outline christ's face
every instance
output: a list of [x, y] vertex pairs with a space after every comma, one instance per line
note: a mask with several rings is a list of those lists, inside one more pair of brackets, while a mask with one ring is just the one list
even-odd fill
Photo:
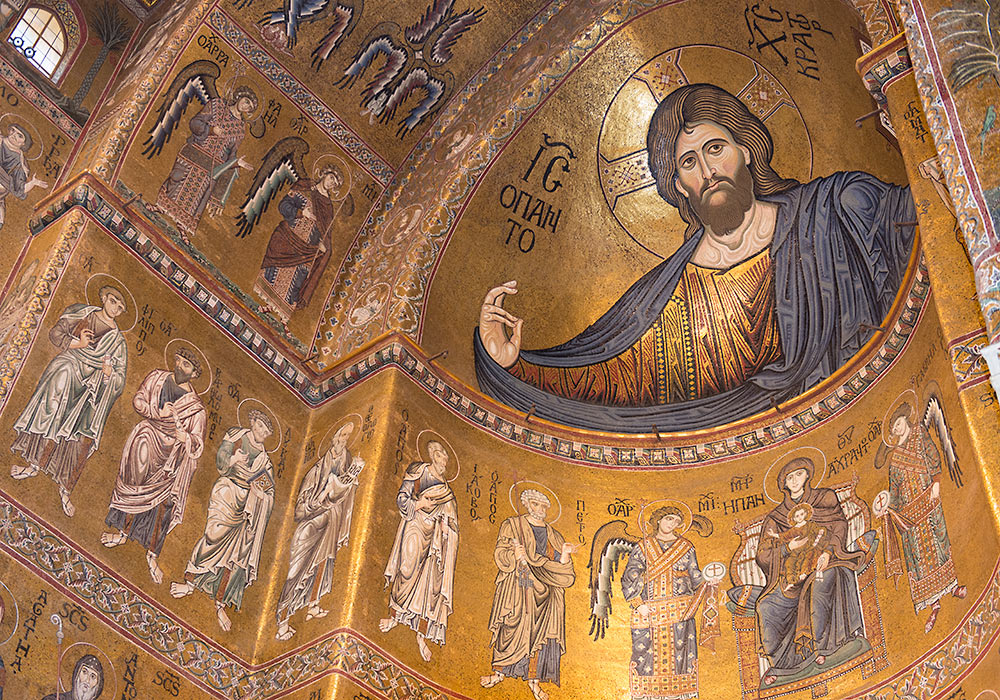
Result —
[[794, 522], [798, 525], [803, 524], [806, 520], [806, 513], [805, 509], [800, 509], [795, 512], [793, 516]]
[[84, 665], [79, 670], [73, 684], [73, 692], [74, 700], [92, 700], [97, 697], [97, 693], [100, 682], [100, 678], [98, 673], [95, 669]]
[[809, 473], [806, 469], [802, 468], [788, 473], [785, 478], [785, 485], [788, 490], [794, 493], [797, 493], [802, 491], [809, 477]]
[[723, 127], [711, 122], [701, 122], [681, 130], [676, 143], [675, 152], [677, 171], [676, 188], [688, 201], [700, 220], [714, 232], [720, 234], [729, 233], [740, 224], [753, 201], [753, 181], [748, 168], [750, 151], [736, 143], [731, 133]]
[[545, 520], [549, 506], [545, 501], [537, 498], [528, 498], [526, 501], [526, 507], [530, 516], [536, 520], [543, 521]]
[[668, 514], [659, 519], [658, 526], [658, 532], [665, 535], [670, 533], [679, 527], [682, 521], [681, 517], [675, 514]]

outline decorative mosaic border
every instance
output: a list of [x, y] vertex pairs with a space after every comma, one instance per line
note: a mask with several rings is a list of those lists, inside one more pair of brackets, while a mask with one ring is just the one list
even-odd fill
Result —
[[[123, 635], [215, 697], [238, 699], [278, 698], [334, 672], [344, 676], [383, 698], [394, 700], [471, 700], [465, 696], [446, 690], [402, 665], [370, 641], [348, 629], [333, 630], [329, 636], [269, 662], [253, 666], [215, 645], [156, 603], [145, 598], [130, 585], [22, 507], [0, 491], [0, 548]], [[854, 697], [870, 700], [897, 700], [917, 690], [915, 697], [929, 698], [973, 670], [1000, 633], [1000, 567], [995, 568], [985, 591], [957, 628], [913, 665]]]
[[900, 0], [899, 5], [914, 66], [917, 85], [930, 131], [940, 158], [945, 178], [973, 265], [978, 295], [986, 325], [987, 336], [992, 340], [1000, 339], [1000, 267], [996, 242], [989, 213], [981, 201], [982, 193], [974, 167], [974, 162], [967, 148], [953, 97], [941, 71], [933, 36], [921, 3], [917, 0]]
[[[389, 338], [317, 384], [270, 339], [244, 318], [246, 312], [204, 286], [93, 187], [81, 182], [68, 192], [67, 196], [55, 201], [32, 226], [33, 235], [79, 208], [142, 261], [152, 273], [169, 285], [311, 407], [327, 402], [381, 369], [394, 365], [457, 414], [496, 436], [561, 460], [596, 466], [628, 468], [682, 467], [723, 460], [780, 444], [840, 413], [871, 388], [903, 352], [924, 313], [930, 292], [929, 278], [921, 257], [897, 317], [885, 332], [881, 344], [868, 361], [827, 395], [794, 413], [782, 414], [773, 423], [721, 440], [665, 447], [626, 447], [563, 438], [532, 429], [521, 416], [508, 409], [505, 416], [484, 405], [461, 384], [445, 378], [424, 359], [418, 346]], [[36, 299], [21, 328], [15, 344], [32, 338], [43, 309], [41, 304], [51, 296], [52, 286], [36, 290]], [[19, 350], [16, 357], [7, 358], [5, 366], [0, 366], [0, 397], [4, 396], [26, 354]], [[60, 278], [69, 255], [63, 255], [61, 263], [47, 270], [45, 279], [54, 282]]]
[[47, 96], [42, 93], [28, 80], [19, 73], [15, 67], [0, 56], [0, 77], [12, 87], [34, 107], [38, 110], [74, 142], [78, 140], [82, 133], [82, 128], [73, 120], [55, 105]]
[[291, 359], [269, 339], [256, 330], [243, 317], [247, 311], [234, 309], [233, 305], [208, 289], [180, 264], [176, 262], [113, 204], [88, 184], [77, 184], [63, 198], [51, 202], [45, 212], [30, 223], [31, 235], [36, 235], [76, 207], [82, 207], [94, 220], [145, 263], [150, 270], [200, 310], [235, 342], [256, 358], [288, 387], [305, 399], [309, 400], [311, 381], [298, 367], [298, 361]]
[[877, 48], [859, 59], [857, 63], [859, 72], [866, 87], [880, 108], [885, 109], [887, 105], [887, 99], [884, 93], [885, 87], [891, 82], [912, 69], [912, 63], [906, 45], [905, 37], [900, 33], [892, 41]]
[[986, 362], [980, 352], [981, 348], [989, 344], [985, 329], [980, 329], [960, 336], [948, 342], [948, 352], [959, 391], [965, 390], [989, 380], [989, 370]]
[[388, 185], [393, 175], [393, 168], [356, 134], [325, 104], [304, 86], [301, 82], [247, 35], [241, 26], [222, 10], [215, 8], [206, 19], [206, 24], [220, 34], [238, 53], [258, 70], [296, 106], [311, 118], [329, 137], [384, 186]]

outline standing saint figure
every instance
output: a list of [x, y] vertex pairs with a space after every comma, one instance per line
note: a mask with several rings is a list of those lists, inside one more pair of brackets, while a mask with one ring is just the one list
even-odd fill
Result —
[[545, 521], [551, 502], [545, 494], [533, 489], [524, 489], [519, 500], [528, 513], [508, 518], [501, 524], [494, 552], [494, 560], [499, 570], [489, 623], [491, 638], [493, 674], [481, 678], [481, 687], [492, 688], [509, 676], [526, 680], [535, 700], [546, 700], [549, 694], [540, 687], [543, 682], [559, 685], [561, 657], [565, 652], [565, 592], [576, 580], [571, 554], [577, 549]]
[[23, 201], [29, 192], [35, 188], [47, 188], [48, 184], [37, 177], [30, 175], [25, 155], [32, 147], [33, 143], [29, 132], [23, 127], [17, 124], [12, 124], [8, 127], [6, 135], [0, 136], [0, 229], [5, 222], [6, 204], [6, 197], [11, 194]]
[[225, 609], [228, 605], [240, 609], [245, 591], [258, 577], [263, 540], [274, 501], [274, 481], [272, 465], [264, 444], [273, 431], [272, 421], [264, 412], [254, 409], [249, 411], [249, 428], [234, 427], [227, 431], [217, 453], [216, 465], [220, 475], [211, 491], [204, 534], [195, 546], [185, 571], [185, 581], [171, 583], [171, 594], [176, 598], [186, 597], [198, 589], [215, 599], [219, 625], [223, 631], [230, 631], [232, 623]]
[[[629, 678], [630, 695], [633, 700], [682, 700], [698, 697], [698, 648], [697, 617], [701, 610], [702, 646], [714, 647], [714, 639], [719, 636], [718, 613], [715, 595], [719, 579], [707, 580], [699, 566], [694, 544], [682, 534], [685, 516], [680, 508], [670, 505], [656, 508], [648, 519], [648, 534], [638, 538], [629, 533], [623, 520], [612, 521], [601, 527], [594, 536], [591, 557], [591, 632], [596, 640], [604, 636], [611, 607], [611, 581], [623, 554], [629, 555], [621, 578], [622, 592], [631, 609], [631, 654]], [[713, 532], [712, 522], [700, 515], [692, 515], [690, 528], [705, 538]]]
[[431, 654], [427, 639], [443, 647], [448, 617], [453, 610], [454, 577], [459, 537], [456, 498], [446, 479], [448, 453], [440, 442], [431, 441], [426, 445], [430, 462], [415, 462], [407, 469], [395, 500], [401, 519], [385, 571], [386, 585], [391, 585], [389, 606], [392, 616], [379, 621], [379, 628], [384, 634], [400, 623], [415, 631], [418, 648], [422, 658], [429, 662]]
[[354, 501], [358, 485], [357, 477], [366, 463], [361, 458], [353, 456], [346, 446], [356, 426], [349, 421], [334, 434], [330, 446], [321, 458], [308, 471], [302, 481], [296, 501], [294, 516], [296, 527], [291, 541], [288, 574], [277, 604], [278, 630], [276, 636], [278, 640], [288, 640], [295, 632], [288, 620], [296, 611], [307, 606], [306, 620], [325, 617], [330, 612], [320, 606], [320, 599], [332, 590], [334, 567], [337, 553], [349, 540]]
[[685, 240], [671, 256], [637, 280], [605, 314], [577, 336], [558, 346], [534, 351], [521, 350], [522, 321], [503, 306], [506, 298], [521, 291], [514, 279], [491, 289], [484, 300], [473, 342], [477, 379], [483, 392], [508, 405], [560, 423], [601, 430], [647, 432], [652, 424], [672, 431], [717, 426], [761, 412], [798, 395], [836, 371], [861, 349], [892, 308], [913, 248], [914, 227], [897, 225], [917, 218], [909, 188], [886, 183], [864, 172], [838, 172], [803, 183], [782, 177], [771, 165], [775, 144], [765, 125], [740, 98], [713, 84], [689, 84], [676, 88], [657, 105], [647, 131], [648, 162], [659, 194], [686, 222]]
[[163, 573], [157, 562], [167, 534], [182, 522], [191, 482], [204, 448], [206, 409], [190, 381], [202, 375], [201, 363], [192, 350], [182, 347], [175, 352], [173, 371], [154, 369], [143, 381], [133, 399], [133, 408], [143, 419], [134, 427], [125, 444], [105, 523], [115, 531], [102, 534], [101, 543], [111, 549], [133, 539], [144, 548], [151, 579], [157, 584], [162, 583]]
[[76, 510], [69, 498], [89, 457], [99, 448], [105, 425], [112, 407], [124, 389], [127, 360], [127, 343], [115, 320], [127, 309], [123, 293], [114, 286], [106, 285], [99, 290], [100, 306], [79, 303], [68, 306], [48, 334], [50, 342], [60, 350], [44, 370], [30, 399], [13, 426], [17, 435], [10, 449], [22, 456], [28, 465], [12, 465], [11, 476], [15, 479], [25, 479], [44, 472], [58, 484], [62, 507], [67, 516], [72, 517]]
[[[886, 546], [886, 576], [901, 577], [905, 562], [915, 614], [929, 606], [932, 610], [925, 624], [925, 633], [929, 633], [934, 626], [941, 607], [941, 599], [949, 594], [961, 599], [967, 595], [967, 587], [958, 584], [940, 493], [941, 455], [923, 421], [913, 422], [914, 406], [905, 400], [894, 411], [891, 417], [889, 443], [880, 445], [875, 461], [876, 468], [882, 468], [888, 460], [889, 498], [886, 511], [880, 514], [884, 519]], [[925, 415], [929, 418], [936, 413], [943, 419], [938, 398], [930, 398]], [[942, 440], [949, 457], [950, 473], [955, 474], [953, 447], [946, 433]]]
[[[763, 678], [763, 686], [768, 687], [816, 675], [831, 666], [828, 657], [835, 657], [832, 665], [841, 664], [869, 650], [871, 646], [865, 638], [856, 573], [869, 563], [874, 552], [869, 549], [850, 548], [848, 521], [836, 492], [832, 489], [811, 487], [815, 466], [810, 458], [796, 456], [780, 469], [777, 480], [784, 498], [763, 520], [755, 561], [765, 575], [766, 583], [755, 604], [761, 656], [767, 659], [769, 666]], [[797, 549], [818, 546], [821, 552], [807, 575], [788, 587], [786, 561]], [[804, 503], [812, 510], [810, 522], [825, 531], [817, 546], [814, 537], [800, 534], [789, 539], [783, 535], [796, 526], [791, 514]]]
[[254, 290], [286, 323], [293, 312], [306, 307], [311, 301], [332, 254], [332, 229], [338, 215], [350, 216], [354, 209], [350, 194], [339, 204], [333, 200], [344, 183], [344, 175], [336, 165], [328, 164], [319, 169], [312, 180], [303, 178], [295, 182], [279, 203], [278, 209], [283, 219], [274, 229], [268, 244]]
[[156, 199], [155, 209], [171, 218], [177, 225], [182, 235], [188, 237], [194, 234], [206, 209], [213, 216], [220, 216], [227, 200], [237, 174], [236, 167], [251, 170], [252, 166], [236, 153], [246, 134], [246, 121], [257, 108], [259, 98], [249, 86], [238, 86], [228, 98], [217, 95], [209, 99], [189, 123], [190, 136], [179, 152], [168, 176], [161, 186]]
[[93, 654], [86, 654], [79, 659], [74, 667], [70, 689], [46, 695], [42, 700], [97, 700], [101, 697], [104, 687], [104, 671], [102, 662]]

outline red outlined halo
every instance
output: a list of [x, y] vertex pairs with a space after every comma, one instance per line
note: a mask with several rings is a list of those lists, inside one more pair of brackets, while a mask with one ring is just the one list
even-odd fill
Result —
[[115, 285], [109, 285], [121, 290], [128, 294], [132, 302], [133, 316], [133, 324], [126, 329], [118, 329], [123, 334], [132, 330], [137, 323], [138, 317], [138, 309], [136, 301], [130, 289], [116, 277], [107, 273], [93, 273], [88, 279], [85, 286], [85, 293], [88, 304], [95, 306], [102, 306], [99, 296], [95, 301], [91, 299], [91, 284], [93, 280], [99, 277], [103, 277], [114, 281]]
[[198, 351], [202, 358], [203, 364], [202, 376], [207, 376], [208, 380], [205, 389], [201, 391], [196, 391], [199, 396], [203, 395], [208, 392], [212, 384], [212, 375], [211, 366], [206, 355], [196, 344], [189, 340], [184, 338], [172, 338], [164, 347], [164, 355], [165, 369], [169, 369], [170, 366], [168, 349], [175, 342], [182, 342]]
[[[426, 454], [428, 442], [435, 441], [442, 443], [445, 447], [451, 461], [453, 459], [456, 466], [454, 475], [450, 478], [445, 479], [447, 483], [451, 483], [457, 479], [461, 471], [460, 461], [458, 454], [452, 446], [449, 441], [436, 431], [429, 429], [424, 429], [417, 434], [414, 443], [420, 460], [426, 462], [430, 461]], [[421, 438], [424, 434], [428, 434], [428, 438], [421, 446]], [[433, 435], [435, 439], [429, 437]]]
[[[104, 684], [104, 691], [101, 695], [113, 698], [118, 698], [117, 672], [114, 664], [110, 657], [100, 648], [87, 642], [77, 642], [67, 647], [59, 656], [57, 664], [57, 677], [58, 683], [57, 694], [68, 692], [72, 687], [72, 676], [68, 688], [63, 684], [62, 670], [64, 660], [69, 653], [71, 649], [78, 646], [89, 647], [97, 651], [103, 657], [105, 662], [109, 665], [111, 670], [110, 675], [107, 670], [103, 670]], [[114, 692], [109, 695], [107, 694], [109, 677], [114, 681]], [[77, 660], [72, 664], [71, 669], [75, 667]]]
[[252, 397], [248, 397], [239, 402], [237, 409], [237, 420], [240, 428], [249, 427], [249, 425], [244, 426], [244, 420], [240, 415], [240, 411], [245, 403], [249, 401], [255, 402], [264, 408], [270, 414], [274, 426], [273, 435], [277, 436], [276, 444], [274, 448], [269, 450], [264, 446], [267, 454], [273, 454], [281, 445], [282, 435], [280, 423], [274, 411], [266, 404], [262, 401]]
[[901, 403], [900, 399], [907, 394], [912, 394], [913, 398], [911, 417], [916, 414], [919, 408], [919, 398], [914, 389], [909, 388], [902, 391], [889, 405], [884, 415], [882, 423], [882, 434], [881, 438], [883, 443], [888, 447], [896, 447], [886, 442], [886, 437], [891, 430], [891, 426], [887, 426], [886, 424], [895, 408]]
[[534, 490], [546, 491], [551, 498], [550, 500], [554, 500], [558, 508], [557, 514], [555, 518], [546, 522], [550, 527], [558, 521], [562, 514], [562, 510], [561, 501], [552, 489], [539, 482], [531, 480], [520, 480], [511, 485], [509, 492], [509, 501], [515, 513], [521, 516], [520, 505], [520, 500], [521, 492], [528, 489], [522, 489], [518, 492], [516, 500], [514, 498], [514, 492], [517, 487], [522, 484], [532, 484], [542, 488]]
[[678, 534], [682, 536], [687, 533], [691, 526], [693, 519], [693, 514], [689, 506], [682, 502], [675, 499], [664, 498], [655, 500], [645, 504], [640, 509], [637, 518], [637, 524], [644, 537], [648, 536], [644, 515], [648, 508], [655, 504], [666, 503], [678, 504], [687, 513], [686, 521], [682, 522], [683, 528]]
[[[328, 438], [332, 440], [331, 436], [336, 434], [339, 430], [349, 422], [353, 422], [355, 427], [349, 440], [346, 446], [348, 450], [354, 447], [361, 434], [361, 428], [363, 424], [363, 417], [359, 414], [355, 412], [345, 415], [331, 426], [322, 437], [317, 446], [317, 456], [321, 458], [329, 448]], [[357, 420], [350, 420], [353, 416]]]

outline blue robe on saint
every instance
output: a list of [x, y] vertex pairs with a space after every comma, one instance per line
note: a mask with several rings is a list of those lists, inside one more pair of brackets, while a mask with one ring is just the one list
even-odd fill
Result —
[[[477, 377], [481, 390], [505, 404], [553, 421], [582, 428], [619, 432], [650, 432], [654, 424], [662, 431], [679, 431], [716, 426], [741, 419], [793, 398], [829, 376], [858, 352], [874, 331], [866, 326], [879, 326], [889, 312], [905, 274], [913, 245], [916, 214], [909, 187], [891, 185], [863, 172], [838, 172], [759, 199], [776, 204], [778, 211], [770, 251], [782, 357], [768, 365], [742, 385], [715, 395], [662, 405], [627, 407], [600, 405], [547, 393], [513, 376], [489, 357], [475, 328], [473, 342]], [[572, 340], [545, 350], [521, 351], [521, 359], [545, 367], [577, 367], [606, 361], [624, 352], [652, 326], [671, 297], [705, 230], [700, 228], [674, 254], [640, 278], [602, 317]]]

